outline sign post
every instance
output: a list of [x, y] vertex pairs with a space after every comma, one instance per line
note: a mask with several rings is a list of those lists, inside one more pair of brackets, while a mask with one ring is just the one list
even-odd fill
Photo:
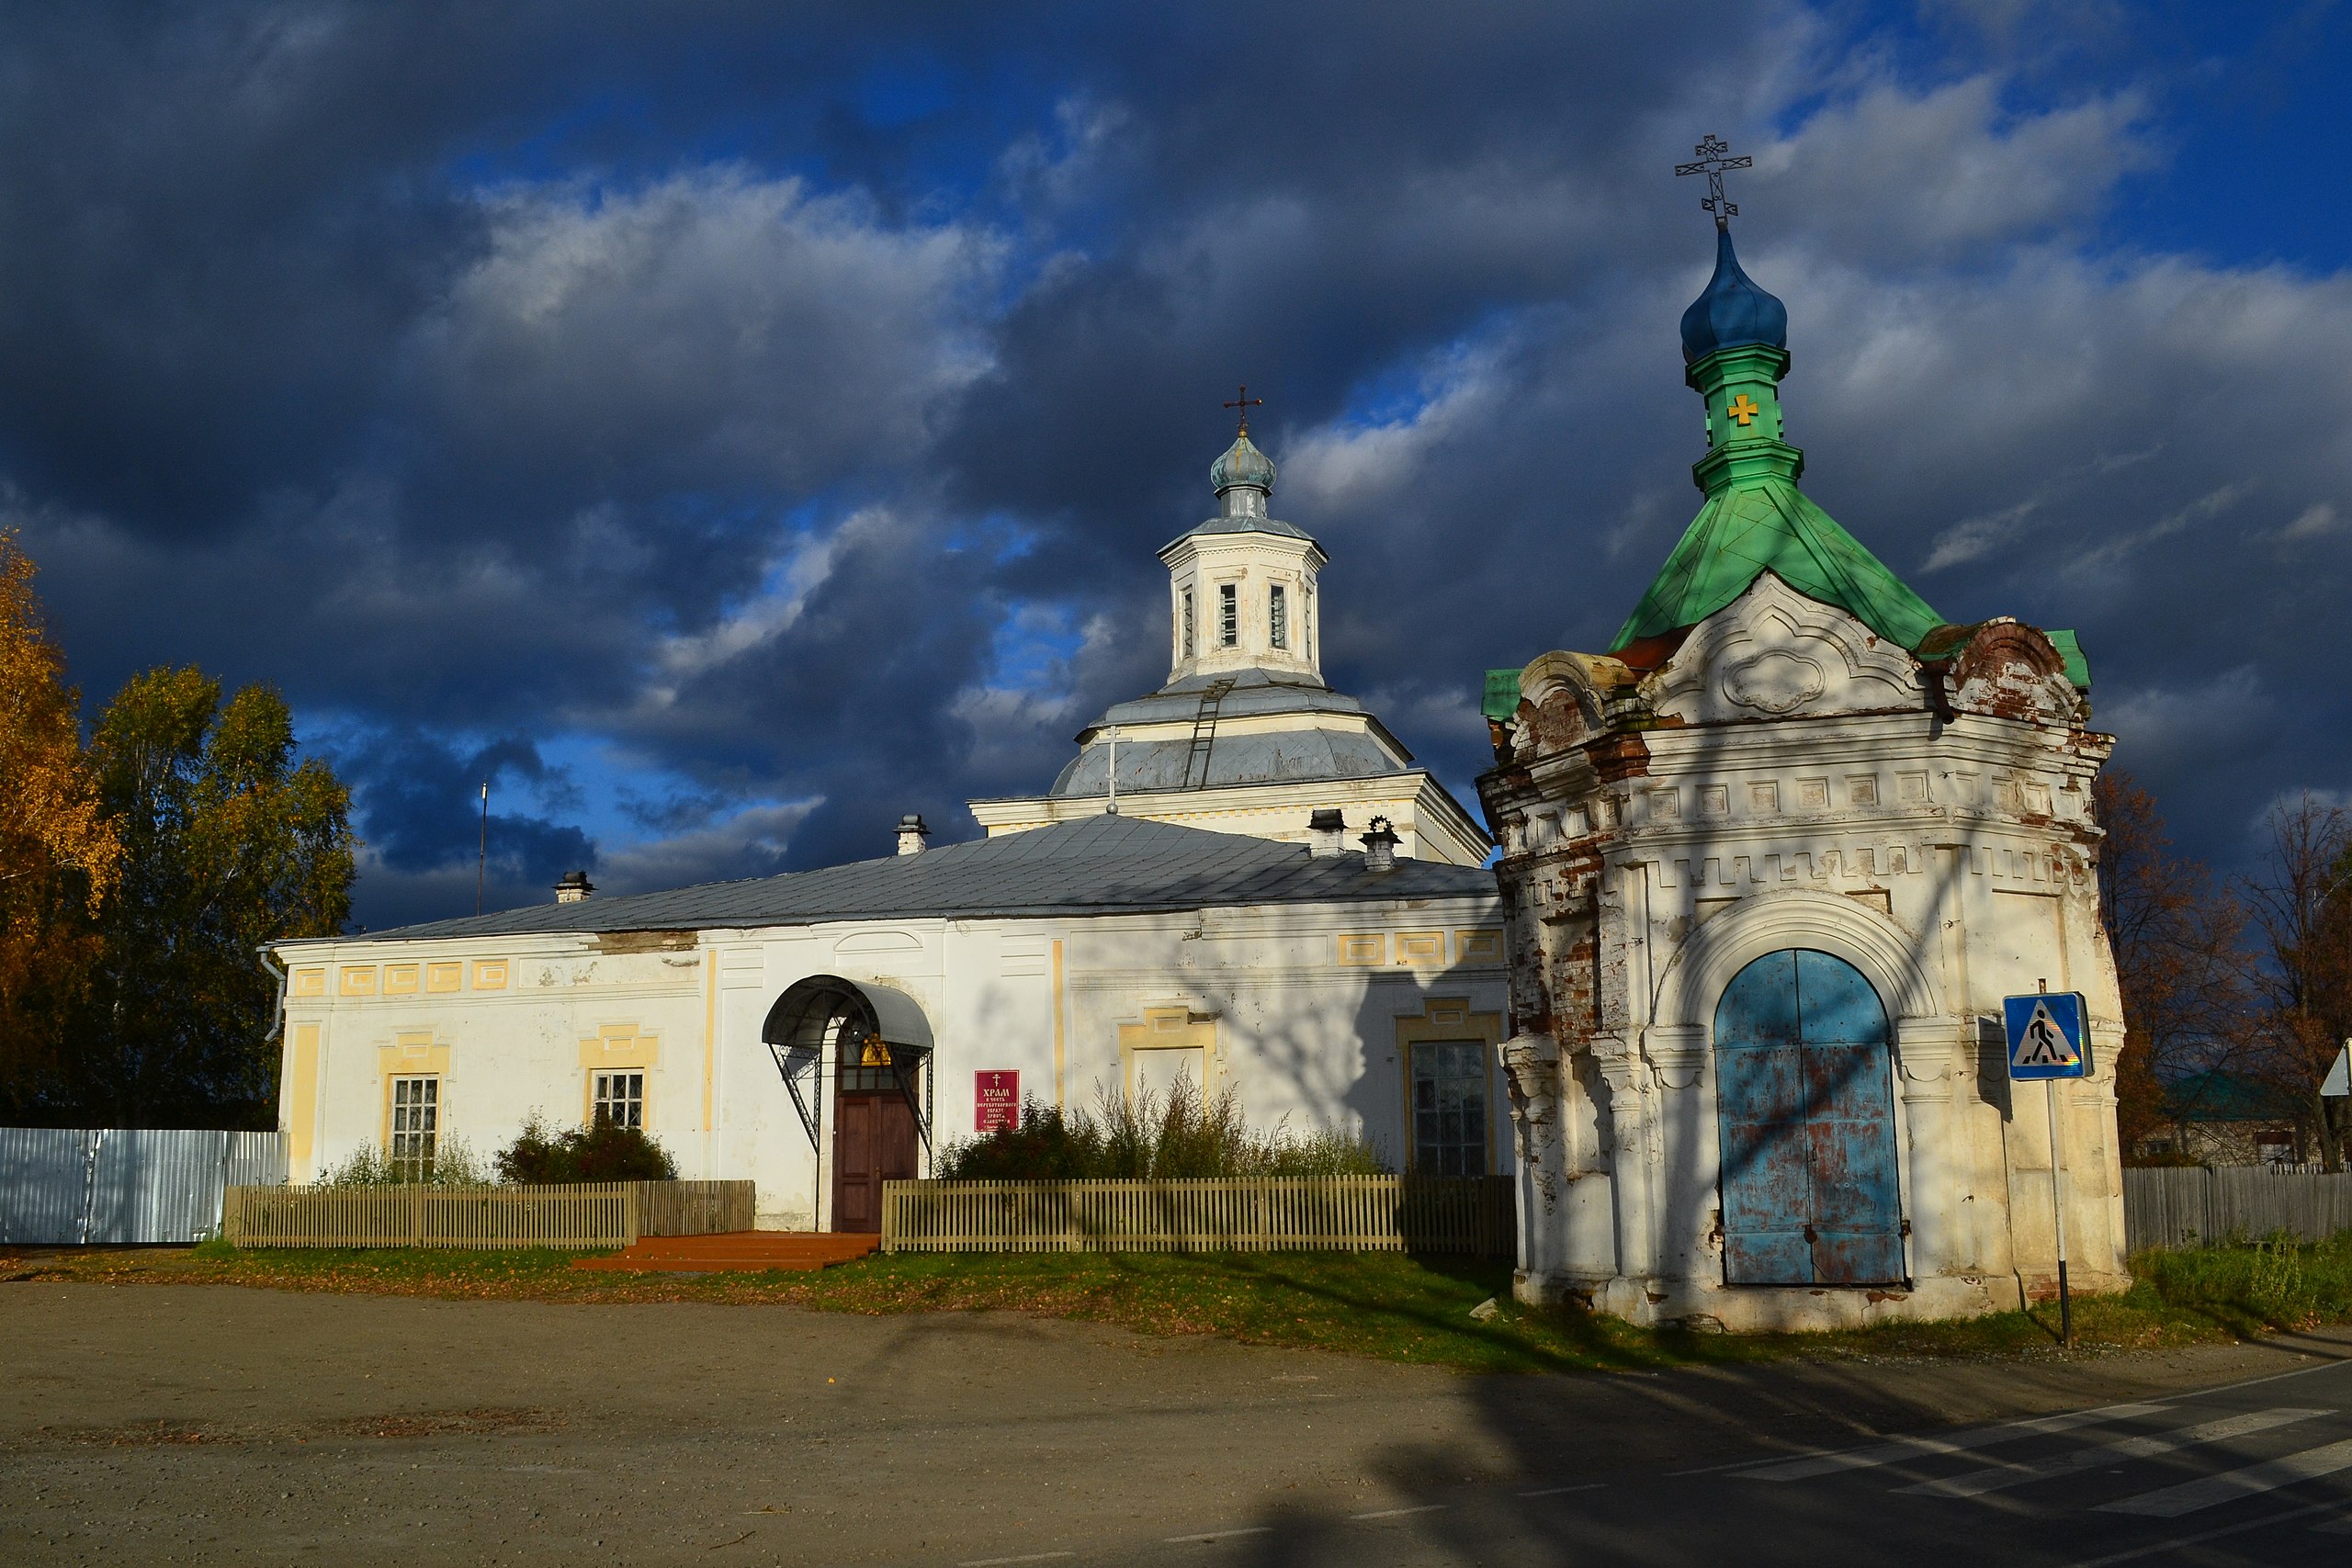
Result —
[[2064, 1226], [2065, 1196], [2059, 1116], [2055, 1105], [2055, 1080], [2083, 1078], [2088, 1069], [2086, 1008], [2080, 993], [2048, 994], [2045, 982], [2039, 982], [2037, 994], [2004, 998], [2004, 1013], [2012, 1082], [2041, 1081], [2044, 1084], [2051, 1153], [2054, 1235], [2061, 1310], [2061, 1344], [2072, 1346], [2071, 1303]]

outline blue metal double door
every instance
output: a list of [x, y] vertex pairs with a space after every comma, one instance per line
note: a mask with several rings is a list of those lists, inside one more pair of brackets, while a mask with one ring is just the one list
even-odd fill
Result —
[[1887, 1017], [1877, 994], [1859, 970], [1826, 953], [1798, 949], [1770, 953], [1736, 975], [1718, 1005], [1714, 1029], [1726, 1281], [1733, 1284], [1792, 1285], [1895, 1283], [1905, 1277]]

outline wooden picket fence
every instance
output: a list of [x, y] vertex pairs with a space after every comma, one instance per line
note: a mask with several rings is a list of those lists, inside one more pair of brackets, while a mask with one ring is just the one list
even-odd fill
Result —
[[884, 1184], [881, 1247], [885, 1252], [1023, 1251], [1400, 1251], [1507, 1255], [1514, 1248], [1515, 1217], [1511, 1178], [1450, 1178], [1385, 1177], [1054, 1181], [894, 1181]]
[[2307, 1240], [2324, 1240], [2352, 1230], [2352, 1174], [2275, 1170], [2260, 1166], [2130, 1168], [2122, 1171], [2127, 1244], [2132, 1250], [2182, 1247], [2241, 1237], [2258, 1238], [2281, 1230]]
[[695, 1235], [752, 1228], [755, 1184], [748, 1181], [638, 1182], [533, 1186], [324, 1186], [231, 1187], [224, 1201], [223, 1235], [233, 1247], [247, 1247], [587, 1248], [630, 1246], [642, 1235]]

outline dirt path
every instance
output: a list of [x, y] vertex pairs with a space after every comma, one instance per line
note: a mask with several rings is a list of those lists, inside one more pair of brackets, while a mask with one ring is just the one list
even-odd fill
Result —
[[1782, 1363], [1638, 1375], [1488, 1378], [1201, 1338], [1157, 1339], [1080, 1323], [993, 1314], [866, 1317], [765, 1306], [572, 1305], [30, 1281], [0, 1286], [0, 1560], [13, 1563], [266, 1561], [529, 1562], [972, 1562], [1148, 1540], [1291, 1507], [1374, 1508], [1435, 1482], [1544, 1482], [1648, 1466], [1697, 1466], [1757, 1451], [2212, 1385], [2352, 1356], [2352, 1335], [2065, 1361]]

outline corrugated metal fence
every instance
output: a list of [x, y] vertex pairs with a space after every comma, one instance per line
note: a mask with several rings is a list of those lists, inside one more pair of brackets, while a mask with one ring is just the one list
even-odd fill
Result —
[[2234, 1237], [2256, 1238], [2282, 1230], [2308, 1240], [2324, 1239], [2352, 1229], [2352, 1173], [2330, 1174], [2246, 1167], [2128, 1168], [2122, 1172], [2127, 1240], [2132, 1250], [2188, 1247]]
[[1387, 1176], [1298, 1179], [1223, 1179], [1147, 1181], [893, 1181], [885, 1183], [881, 1245], [885, 1251], [1416, 1251], [1503, 1255], [1513, 1250], [1513, 1183], [1509, 1177], [1452, 1179]]
[[284, 1134], [199, 1129], [63, 1129], [0, 1127], [0, 1242], [31, 1244], [188, 1242], [215, 1233], [220, 1223], [227, 1187], [283, 1182], [288, 1170]]

